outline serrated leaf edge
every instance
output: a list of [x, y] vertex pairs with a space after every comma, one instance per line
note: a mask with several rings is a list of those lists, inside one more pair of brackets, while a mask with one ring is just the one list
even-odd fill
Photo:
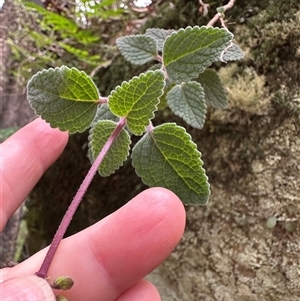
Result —
[[[225, 99], [226, 105], [216, 105], [209, 100], [207, 100], [207, 95], [205, 94], [205, 99], [207, 107], [212, 107], [216, 109], [226, 109], [228, 106], [228, 101], [227, 97], [226, 92], [220, 78], [218, 74], [214, 69], [210, 68], [207, 68], [201, 73], [202, 75], [206, 72], [214, 72], [216, 76], [216, 80], [220, 86], [222, 94], [224, 95]], [[201, 82], [201, 79], [198, 78], [202, 76], [199, 74], [197, 81], [198, 82], [201, 84], [204, 90], [204, 94], [205, 92], [205, 89]], [[215, 95], [216, 94], [211, 92], [212, 90], [210, 86], [206, 85], [209, 89], [211, 93], [211, 94]]]
[[[223, 28], [212, 27], [204, 25], [202, 26], [195, 25], [197, 26], [188, 26], [185, 28], [181, 28], [178, 30], [172, 33], [166, 38], [164, 44], [165, 44], [168, 39], [169, 39], [174, 35], [178, 34], [182, 32], [191, 31], [197, 29], [199, 30], [203, 28], [207, 29], [211, 29], [211, 30], [216, 32], [217, 31], [229, 32], [227, 33], [231, 34], [232, 38], [231, 41], [233, 38], [233, 34], [227, 30]], [[187, 55], [182, 55], [184, 56], [178, 57], [177, 56], [176, 61], [180, 59]], [[169, 65], [175, 61], [172, 61], [167, 64]], [[195, 52], [198, 51], [197, 49]]]
[[[166, 96], [167, 102], [172, 112], [177, 116], [183, 119], [186, 123], [194, 128], [199, 129], [199, 130], [202, 129], [205, 123], [207, 111], [207, 106], [205, 100], [205, 94], [204, 89], [200, 83], [196, 81], [190, 81], [184, 83], [175, 85], [167, 94]], [[169, 93], [175, 88], [179, 86], [183, 87], [182, 86], [182, 84], [188, 84], [191, 83], [199, 84], [202, 89], [202, 93], [201, 96], [203, 96], [203, 103], [205, 107], [204, 110], [205, 110], [203, 116], [204, 114], [204, 117], [203, 124], [200, 125], [199, 123], [196, 125], [190, 122], [190, 120], [187, 120], [184, 113], [178, 111], [174, 111], [170, 106], [170, 100], [168, 97]], [[194, 111], [191, 107], [191, 109], [195, 115]], [[182, 91], [182, 88], [181, 89]]]
[[[41, 74], [50, 72], [54, 72], [57, 70], [61, 70], [62, 72], [73, 71], [77, 71], [81, 74], [85, 76], [91, 80], [95, 87], [97, 92], [97, 99], [90, 100], [88, 101], [84, 100], [84, 101], [80, 99], [66, 98], [59, 95], [58, 96], [62, 99], [79, 102], [89, 102], [98, 103], [99, 97], [100, 99], [100, 95], [99, 91], [91, 77], [84, 71], [82, 70], [76, 69], [78, 68], [72, 67], [70, 68], [64, 65], [62, 66], [53, 68], [53, 67], [47, 68], [49, 69], [44, 69], [38, 72], [34, 75], [31, 78], [28, 82], [27, 85], [27, 95], [28, 93], [28, 88], [30, 84], [30, 83], [33, 79]], [[29, 102], [31, 106], [31, 102], [29, 100]], [[49, 93], [50, 95], [50, 90]], [[32, 106], [31, 107], [34, 109]]]
[[[144, 37], [151, 38], [154, 42], [155, 40], [156, 48], [156, 54], [154, 55], [153, 56], [151, 60], [149, 56], [149, 59], [144, 63], [150, 62], [148, 61], [154, 60], [156, 55], [157, 55], [158, 49], [158, 45], [157, 40], [153, 37], [149, 35], [145, 34], [139, 34], [135, 35], [129, 35], [122, 37], [121, 37], [116, 40], [116, 44], [119, 49], [121, 53], [124, 57], [125, 59], [133, 64], [138, 65], [143, 65], [141, 64], [133, 63], [131, 58], [127, 53], [123, 53], [119, 45], [119, 41], [121, 40], [125, 40], [126, 38], [143, 36]], [[140, 49], [141, 51], [145, 51], [146, 52], [144, 49]], [[149, 54], [152, 54], [150, 51]], [[133, 46], [131, 47], [135, 47], [137, 46]]]
[[[87, 154], [91, 162], [94, 162], [96, 158], [94, 158], [92, 150], [91, 142], [92, 140], [93, 129], [97, 123], [102, 122], [109, 121], [107, 122], [114, 123], [117, 127], [117, 123], [111, 120], [105, 119], [104, 120], [100, 120], [96, 121], [90, 129], [89, 131], [88, 140], [88, 154]], [[107, 177], [112, 175], [123, 166], [126, 161], [130, 155], [130, 149], [131, 149], [130, 145], [132, 142], [130, 136], [130, 135], [127, 130], [127, 132], [129, 140], [130, 143], [128, 144], [127, 151], [126, 159], [124, 160], [122, 160], [121, 164], [116, 168], [115, 168], [113, 172], [111, 172], [109, 176], [103, 175], [100, 172], [101, 163], [98, 167], [97, 170], [101, 177]], [[121, 131], [122, 131], [124, 130], [126, 133], [126, 129], [124, 128], [123, 127]], [[101, 149], [98, 155], [99, 155], [102, 149]]]
[[[49, 69], [44, 69], [34, 74], [28, 82], [26, 87], [27, 92], [27, 96], [28, 102], [30, 106], [33, 110], [35, 114], [36, 115], [49, 124], [51, 128], [55, 129], [58, 128], [59, 130], [68, 132], [69, 134], [80, 133], [84, 132], [84, 131], [90, 127], [93, 122], [91, 122], [89, 126], [82, 130], [67, 129], [63, 129], [61, 125], [57, 125], [57, 122], [49, 121], [48, 118], [43, 117], [43, 114], [33, 106], [32, 102], [29, 96], [29, 86], [34, 79], [44, 73], [54, 72], [57, 70], [62, 70], [62, 73], [63, 72], [74, 69], [84, 74], [92, 80], [84, 71], [81, 71], [74, 67], [70, 68], [64, 65], [62, 66], [53, 68], [53, 67], [47, 68]], [[53, 95], [57, 96], [62, 99], [69, 101], [74, 101], [74, 106], [76, 102], [86, 103], [90, 103], [90, 105], [97, 103], [95, 102], [90, 102], [82, 101], [75, 99], [69, 99], [60, 96], [56, 94]], [[100, 96], [99, 91], [95, 85], [97, 91], [98, 97], [99, 98]], [[95, 117], [97, 110], [95, 110], [95, 113], [94, 117]], [[96, 84], [92, 81], [94, 85]], [[49, 95], [50, 93], [52, 91], [49, 91]]]
[[[192, 139], [191, 135], [187, 132], [185, 128], [173, 122], [169, 122], [171, 123], [165, 123], [152, 128], [150, 129], [152, 130], [147, 131], [147, 134], [151, 135], [152, 132], [156, 129], [167, 124], [172, 125], [174, 125], [179, 128], [183, 129], [183, 130], [189, 139], [192, 145], [194, 150], [198, 153], [199, 157], [198, 157], [201, 170], [202, 169], [206, 184], [208, 192], [208, 194], [205, 198], [203, 203], [200, 205], [206, 205], [208, 201], [211, 194], [210, 185], [208, 177], [206, 174], [206, 171], [204, 167], [203, 168], [204, 163], [201, 158], [202, 153], [198, 150], [197, 145]], [[132, 163], [132, 164], [134, 168], [137, 175], [142, 179], [143, 183], [151, 187], [144, 178], [144, 177], [135, 166], [134, 161], [131, 153]], [[189, 202], [184, 202], [184, 204], [189, 205], [195, 205], [195, 203]], [[143, 136], [138, 142], [142, 141], [141, 140], [146, 138], [146, 136]], [[134, 146], [132, 150], [132, 154], [133, 153], [135, 146]], [[186, 184], [187, 188], [188, 187], [190, 186]], [[162, 157], [166, 157], [163, 155], [162, 153]], [[154, 137], [152, 139], [155, 141]]]
[[[134, 76], [133, 78], [128, 81], [124, 81], [113, 90], [108, 97], [108, 101], [107, 103], [109, 108], [110, 108], [109, 103], [110, 97], [112, 97], [115, 92], [116, 94], [118, 90], [121, 89], [123, 84], [128, 84], [129, 86], [131, 82], [135, 80], [141, 78], [139, 77], [145, 76], [150, 73], [154, 74], [155, 73], [160, 73], [163, 75], [165, 74], [160, 70], [149, 70], [148, 72], [142, 73], [138, 76]], [[155, 103], [154, 109], [150, 118], [149, 117], [149, 121], [153, 119], [155, 116], [155, 112], [157, 111], [159, 102], [160, 102], [160, 99], [159, 99], [163, 94], [164, 92], [165, 82], [164, 80], [164, 84], [161, 90], [161, 94], [159, 98], [158, 96], [158, 101], [156, 105]], [[128, 114], [127, 112], [126, 116], [121, 116], [118, 114], [113, 113], [115, 112], [111, 112], [115, 115], [119, 117], [122, 117], [127, 118]], [[129, 114], [131, 112], [132, 108], [136, 103], [135, 101], [131, 107], [131, 109], [129, 110]], [[138, 133], [136, 133], [133, 134], [140, 135], [144, 133], [136, 134]], [[146, 129], [146, 126], [145, 127]]]

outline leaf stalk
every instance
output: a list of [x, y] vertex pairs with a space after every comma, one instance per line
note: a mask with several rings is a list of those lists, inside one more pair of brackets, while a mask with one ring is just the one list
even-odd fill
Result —
[[81, 201], [98, 169], [104, 158], [120, 132], [126, 123], [126, 119], [122, 118], [118, 123], [115, 129], [110, 136], [92, 165], [86, 176], [80, 186], [61, 222], [52, 241], [47, 253], [41, 266], [38, 272], [36, 272], [36, 275], [42, 278], [46, 279], [49, 268], [52, 262], [56, 252], [63, 237]]

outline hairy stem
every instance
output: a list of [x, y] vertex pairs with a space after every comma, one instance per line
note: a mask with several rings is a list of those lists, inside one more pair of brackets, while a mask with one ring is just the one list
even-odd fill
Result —
[[199, 0], [200, 7], [199, 9], [199, 13], [202, 13], [204, 17], [205, 16], [208, 14], [208, 10], [210, 6], [210, 5], [205, 3], [201, 0]]
[[43, 262], [39, 270], [36, 275], [42, 278], [47, 278], [47, 274], [52, 261], [59, 245], [73, 217], [79, 205], [91, 182], [104, 158], [116, 138], [122, 129], [125, 125], [126, 119], [121, 119], [103, 147], [99, 154], [93, 163], [91, 167], [79, 188], [71, 203], [62, 220], [54, 237], [50, 246]]

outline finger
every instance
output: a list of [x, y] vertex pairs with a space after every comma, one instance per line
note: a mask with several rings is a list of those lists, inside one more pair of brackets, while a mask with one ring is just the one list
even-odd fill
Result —
[[21, 278], [13, 278], [0, 284], [1, 300], [6, 301], [14, 301], [18, 300], [27, 301], [37, 300], [42, 301], [56, 301], [55, 296], [50, 286], [47, 281], [43, 279], [33, 275]]
[[[168, 190], [161, 188], [152, 188], [141, 193], [120, 209], [96, 224], [64, 240], [61, 244], [50, 268], [48, 275], [52, 280], [59, 276], [64, 275], [71, 277], [75, 282], [71, 290], [64, 295], [72, 301], [82, 300], [97, 301], [113, 301], [126, 290], [148, 274], [164, 260], [175, 247], [183, 234], [185, 222], [185, 210], [179, 198]], [[45, 256], [45, 249], [31, 258], [15, 267], [11, 268], [7, 274], [7, 278], [14, 277], [19, 274], [28, 275], [36, 272]], [[88, 291], [88, 300], [86, 293]]]
[[132, 286], [118, 297], [115, 301], [161, 301], [161, 299], [158, 291], [154, 285], [147, 281], [143, 280], [138, 282]]
[[1, 144], [0, 154], [1, 160], [0, 172], [1, 176], [0, 209], [0, 230], [3, 229], [8, 219], [24, 200], [45, 171], [59, 156], [63, 150], [68, 140], [68, 134], [52, 128], [47, 123], [40, 119], [37, 119], [17, 132]]

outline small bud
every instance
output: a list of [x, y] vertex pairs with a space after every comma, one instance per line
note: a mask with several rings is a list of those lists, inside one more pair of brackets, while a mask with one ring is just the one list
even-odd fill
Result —
[[225, 11], [223, 6], [219, 7], [216, 9], [218, 13], [223, 14], [224, 14]]
[[68, 301], [68, 299], [63, 296], [56, 296], [56, 301]]
[[73, 282], [72, 278], [64, 276], [60, 276], [55, 279], [53, 283], [52, 288], [57, 289], [67, 290], [71, 289], [74, 283], [74, 280]]

